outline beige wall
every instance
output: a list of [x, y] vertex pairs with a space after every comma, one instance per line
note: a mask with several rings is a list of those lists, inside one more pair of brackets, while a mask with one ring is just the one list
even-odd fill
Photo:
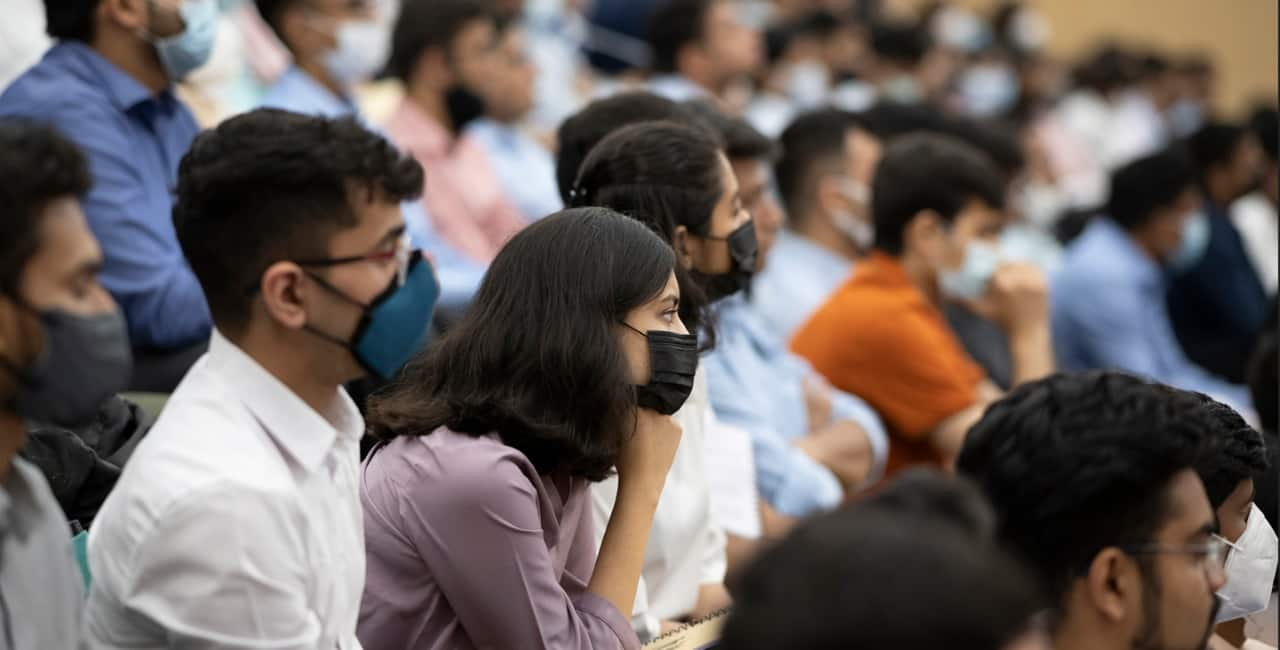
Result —
[[[1062, 56], [1073, 56], [1085, 51], [1105, 37], [1112, 36], [1172, 51], [1203, 50], [1212, 56], [1218, 71], [1217, 103], [1220, 109], [1232, 113], [1245, 110], [1257, 99], [1275, 100], [1277, 96], [1277, 75], [1278, 43], [1277, 28], [1279, 0], [1032, 0], [1029, 4], [1041, 10], [1052, 25], [1051, 51]], [[996, 0], [955, 0], [957, 4], [987, 13]], [[912, 7], [922, 4], [918, 0], [890, 0], [889, 4]]]

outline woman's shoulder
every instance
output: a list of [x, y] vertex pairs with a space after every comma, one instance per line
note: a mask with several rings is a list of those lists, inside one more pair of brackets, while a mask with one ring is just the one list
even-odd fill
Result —
[[523, 492], [534, 489], [539, 481], [532, 463], [519, 451], [505, 444], [496, 434], [476, 435], [461, 433], [442, 427], [429, 434], [420, 436], [399, 436], [376, 446], [365, 460], [362, 469], [365, 490], [372, 490], [380, 486], [399, 492], [429, 493], [432, 499], [455, 499], [490, 498], [499, 493], [512, 490]]

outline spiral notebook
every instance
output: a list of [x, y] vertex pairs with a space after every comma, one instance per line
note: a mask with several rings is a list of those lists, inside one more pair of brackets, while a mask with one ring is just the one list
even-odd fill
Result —
[[660, 637], [643, 646], [643, 650], [706, 650], [718, 647], [721, 631], [728, 614], [727, 608], [686, 625]]

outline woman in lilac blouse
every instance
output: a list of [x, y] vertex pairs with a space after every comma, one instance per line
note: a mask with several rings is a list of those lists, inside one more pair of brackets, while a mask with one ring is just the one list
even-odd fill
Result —
[[[534, 224], [512, 239], [495, 259], [470, 310], [458, 324], [407, 367], [400, 381], [370, 406], [369, 425], [384, 441], [365, 460], [361, 487], [366, 529], [367, 579], [357, 634], [365, 648], [385, 649], [638, 648], [639, 642], [629, 623], [653, 515], [682, 432], [669, 416], [687, 398], [696, 368], [696, 343], [678, 317], [679, 299], [673, 249], [641, 223], [600, 207], [564, 211]], [[588, 484], [609, 477], [616, 467], [620, 494], [597, 554]]]

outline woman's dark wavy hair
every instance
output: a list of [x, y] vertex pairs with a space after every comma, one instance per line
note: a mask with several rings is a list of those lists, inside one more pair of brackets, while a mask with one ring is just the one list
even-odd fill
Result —
[[370, 401], [368, 421], [373, 435], [386, 439], [398, 435], [428, 435], [440, 427], [477, 437], [495, 433], [508, 445], [524, 453], [541, 474], [562, 471], [597, 482], [609, 476], [624, 442], [634, 429], [635, 392], [616, 328], [632, 310], [659, 296], [677, 263], [671, 247], [639, 222], [603, 208], [568, 209], [533, 224], [510, 240], [492, 263], [473, 302], [461, 321], [411, 361], [391, 387]]
[[[637, 219], [673, 245], [676, 227], [683, 225], [694, 236], [707, 236], [712, 214], [723, 192], [723, 173], [720, 158], [720, 144], [706, 131], [672, 122], [639, 122], [612, 133], [593, 148], [581, 166], [572, 195], [573, 204], [603, 206]], [[714, 337], [708, 312], [709, 301], [706, 291], [682, 265], [677, 265], [676, 274], [681, 293], [680, 316], [690, 331], [702, 331], [705, 349], [713, 345]]]

